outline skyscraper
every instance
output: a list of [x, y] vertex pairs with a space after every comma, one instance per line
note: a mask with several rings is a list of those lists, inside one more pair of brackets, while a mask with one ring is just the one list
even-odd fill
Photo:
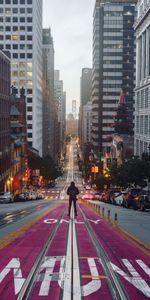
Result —
[[115, 1], [111, 0], [107, 2], [101, 0], [97, 0], [95, 6], [93, 28], [93, 63], [92, 86], [92, 143], [93, 147], [97, 153], [109, 150], [114, 129], [112, 125], [114, 122], [114, 117], [118, 102], [121, 90], [123, 90], [128, 108], [131, 115], [133, 114], [134, 96], [135, 66], [135, 37], [133, 25], [135, 20], [135, 12], [136, 0], [119, 0]]
[[134, 146], [134, 151], [135, 155], [137, 155], [141, 157], [143, 153], [150, 155], [150, 1], [144, 1], [138, 0], [137, 11], [138, 9], [137, 19], [135, 24], [137, 52], [136, 53], [136, 77], [135, 100], [135, 125]]
[[92, 89], [92, 69], [90, 68], [83, 68], [80, 80], [80, 99], [79, 118], [79, 129], [80, 145], [83, 150], [84, 143], [89, 142], [91, 142], [91, 119], [92, 105], [91, 101]]
[[29, 145], [37, 149], [42, 156], [42, 12], [43, 0], [0, 0], [0, 47], [5, 50], [9, 50], [11, 55], [11, 84], [17, 88], [18, 97], [20, 95], [20, 91], [23, 85], [25, 89], [27, 108], [27, 138]]
[[51, 30], [49, 29], [43, 29], [43, 155], [45, 156], [49, 154], [53, 159], [55, 155], [54, 150], [54, 140], [55, 130], [54, 126], [55, 114], [54, 91], [54, 50], [53, 39], [51, 35]]

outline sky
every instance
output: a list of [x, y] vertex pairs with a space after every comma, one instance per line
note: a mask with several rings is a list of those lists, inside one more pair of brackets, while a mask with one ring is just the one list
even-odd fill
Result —
[[77, 106], [79, 106], [80, 94], [80, 80], [82, 68], [88, 67], [92, 67], [92, 31], [93, 15], [95, 0], [43, 0], [43, 24], [44, 28], [50, 27], [54, 42], [55, 56], [55, 69], [60, 69], [60, 78], [64, 83], [64, 92], [65, 90], [67, 95], [66, 99], [67, 113], [72, 112], [72, 100], [77, 100]]

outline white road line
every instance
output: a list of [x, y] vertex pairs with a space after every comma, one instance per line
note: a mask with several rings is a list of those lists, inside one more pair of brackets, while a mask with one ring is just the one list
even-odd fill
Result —
[[70, 300], [71, 298], [71, 286], [72, 272], [71, 267], [72, 269], [72, 255], [71, 251], [72, 253], [71, 244], [71, 232], [72, 230], [71, 225], [72, 225], [70, 220], [69, 226], [68, 239], [67, 249], [66, 258], [65, 272], [64, 285], [63, 300]]
[[77, 242], [76, 232], [75, 227], [75, 223], [73, 220], [73, 300], [81, 300], [81, 293], [80, 276], [80, 271], [78, 255]]

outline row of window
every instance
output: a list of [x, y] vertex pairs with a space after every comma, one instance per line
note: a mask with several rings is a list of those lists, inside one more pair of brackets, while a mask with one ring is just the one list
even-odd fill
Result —
[[136, 155], [140, 156], [144, 153], [149, 153], [149, 143], [136, 139], [135, 143], [136, 147], [135, 146], [136, 151]]
[[[28, 13], [26, 14], [31, 14], [32, 12], [32, 8], [30, 7], [24, 8], [20, 8], [20, 9], [16, 7], [14, 8], [13, 6], [12, 11], [13, 14], [19, 14], [17, 13], [23, 14]], [[7, 13], [5, 14], [11, 13], [11, 8], [5, 8], [5, 9], [2, 7], [0, 7], [0, 13]]]
[[150, 99], [149, 89], [147, 88], [143, 89], [142, 90], [137, 92], [136, 99], [136, 108], [137, 110], [141, 108], [147, 108], [149, 107]]
[[150, 135], [150, 116], [146, 115], [145, 116], [143, 115], [139, 116], [136, 116], [136, 134], [149, 135]]
[[[11, 29], [11, 26], [5, 26], [5, 27], [1, 25], [0, 28], [0, 32], [12, 32], [10, 31], [16, 32], [17, 31], [18, 33], [18, 26], [13, 26]], [[20, 31], [24, 31], [22, 32], [27, 31], [28, 32], [32, 32], [33, 27], [31, 26], [24, 27], [26, 26], [20, 26]]]
[[32, 0], [0, 0], [0, 4], [4, 4], [8, 5], [15, 4], [17, 5], [18, 4], [24, 5], [25, 4], [31, 5], [32, 4]]
[[10, 50], [10, 49], [19, 50], [17, 49], [24, 50], [32, 50], [32, 44], [19, 44], [21, 45], [16, 44], [10, 45], [11, 44], [6, 44], [5, 47], [5, 49]]
[[32, 59], [32, 53], [23, 53], [17, 54], [19, 53], [13, 53], [12, 55], [13, 59], [18, 59], [18, 58], [22, 59], [29, 58], [27, 59]]
[[[6, 41], [12, 41], [13, 39], [14, 43], [16, 41], [17, 43], [20, 39], [20, 41], [26, 41], [24, 40], [31, 41], [32, 41], [32, 35], [24, 36], [26, 35], [20, 35], [17, 40], [17, 36], [6, 35], [5, 38]], [[4, 36], [2, 35], [0, 35], [0, 41], [3, 41], [4, 40]]]
[[26, 17], [28, 18], [23, 17], [17, 18], [19, 17], [11, 17], [5, 16], [7, 17], [1, 17], [0, 15], [0, 22], [4, 23], [2, 22], [8, 23], [12, 22], [15, 23], [19, 23], [17, 22], [23, 23], [27, 22], [28, 23], [32, 23], [32, 17]]

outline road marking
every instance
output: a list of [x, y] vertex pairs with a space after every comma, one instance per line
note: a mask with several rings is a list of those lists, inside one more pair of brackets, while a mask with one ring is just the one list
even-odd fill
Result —
[[[80, 272], [79, 259], [77, 245], [77, 239], [75, 227], [75, 222], [73, 222], [73, 300], [81, 300], [81, 291], [80, 276]], [[73, 211], [73, 215], [74, 217], [74, 213]]]

